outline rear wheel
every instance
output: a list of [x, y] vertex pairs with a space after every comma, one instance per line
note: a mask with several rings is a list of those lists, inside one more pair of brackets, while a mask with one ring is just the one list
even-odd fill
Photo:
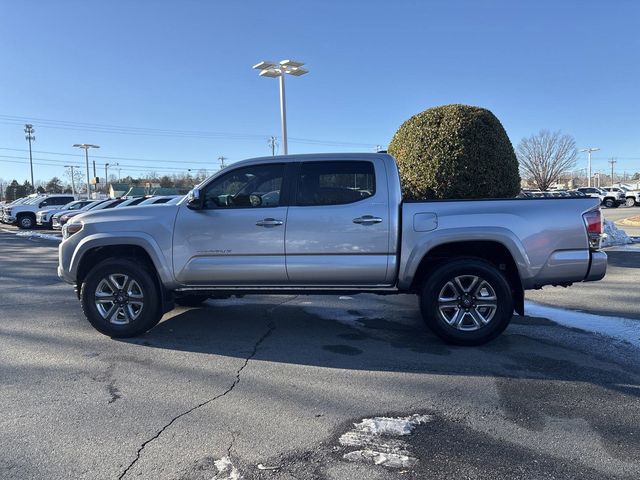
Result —
[[186, 295], [179, 297], [175, 297], [175, 303], [181, 306], [190, 307], [196, 307], [201, 305], [205, 301], [211, 297], [209, 295], [201, 294], [192, 294], [190, 295]]
[[514, 309], [511, 289], [504, 275], [493, 265], [478, 259], [461, 259], [444, 264], [436, 269], [427, 280], [422, 289], [420, 301], [422, 316], [427, 326], [438, 336], [449, 343], [460, 345], [481, 345], [495, 338], [503, 332], [512, 318]]
[[604, 206], [608, 208], [613, 208], [617, 207], [617, 203], [614, 199], [608, 198], [606, 198], [603, 203], [604, 203]]
[[625, 203], [627, 207], [631, 207], [635, 206], [636, 202], [634, 197], [627, 197]]
[[135, 336], [143, 333], [152, 328], [160, 321], [162, 314], [160, 295], [153, 274], [136, 260], [126, 259], [106, 259], [95, 266], [87, 275], [81, 289], [81, 300], [83, 311], [87, 319], [97, 330], [106, 335], [119, 338]]

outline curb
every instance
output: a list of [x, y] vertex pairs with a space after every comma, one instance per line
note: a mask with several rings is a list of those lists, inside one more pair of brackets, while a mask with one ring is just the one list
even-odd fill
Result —
[[640, 227], [640, 216], [636, 216], [616, 221], [615, 224], [618, 225], [636, 227]]

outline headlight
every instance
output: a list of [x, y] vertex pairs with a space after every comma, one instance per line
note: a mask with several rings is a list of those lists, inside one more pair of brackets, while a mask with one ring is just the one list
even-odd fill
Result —
[[63, 238], [63, 239], [67, 239], [68, 238], [74, 234], [82, 230], [83, 226], [83, 224], [79, 222], [77, 223], [68, 223], [64, 225], [62, 230]]

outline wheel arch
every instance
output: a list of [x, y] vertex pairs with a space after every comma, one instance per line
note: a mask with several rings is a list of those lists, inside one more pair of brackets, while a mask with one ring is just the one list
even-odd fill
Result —
[[173, 281], [168, 268], [163, 262], [161, 258], [162, 253], [139, 237], [129, 239], [118, 236], [118, 238], [112, 237], [88, 238], [83, 240], [77, 247], [71, 262], [75, 276], [77, 293], [79, 292], [86, 276], [93, 266], [108, 258], [132, 258], [144, 265], [151, 272], [162, 295], [163, 311], [170, 311], [173, 307], [173, 296], [169, 286]]
[[422, 258], [416, 270], [410, 289], [412, 291], [419, 291], [422, 284], [437, 267], [453, 259], [473, 258], [483, 260], [491, 264], [504, 274], [512, 290], [515, 311], [522, 315], [524, 314], [524, 291], [518, 268], [513, 256], [507, 247], [498, 241], [492, 240], [471, 240], [446, 243], [438, 245], [429, 250]]

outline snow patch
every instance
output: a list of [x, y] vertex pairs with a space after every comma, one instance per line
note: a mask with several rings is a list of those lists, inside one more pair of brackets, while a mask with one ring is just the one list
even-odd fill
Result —
[[415, 465], [418, 461], [408, 450], [408, 444], [401, 440], [388, 437], [410, 435], [417, 426], [432, 421], [432, 415], [423, 415], [415, 414], [407, 417], [382, 417], [366, 418], [358, 423], [354, 423], [354, 429], [342, 435], [339, 439], [340, 445], [348, 447], [361, 447], [343, 455], [344, 459], [355, 462], [371, 463], [391, 468], [405, 468]]
[[637, 347], [640, 347], [640, 320], [618, 317], [603, 316], [583, 312], [564, 309], [542, 305], [529, 301], [525, 301], [525, 312], [527, 315], [546, 318], [562, 325], [577, 328], [607, 336], [630, 343]]
[[623, 230], [618, 228], [615, 223], [609, 220], [604, 220], [604, 233], [601, 244], [602, 247], [606, 247], [610, 246], [631, 244], [635, 241]]
[[371, 463], [384, 466], [391, 468], [405, 468], [413, 466], [418, 462], [416, 458], [406, 455], [394, 453], [384, 453], [367, 449], [362, 450], [357, 450], [346, 454], [342, 457], [347, 460], [355, 462]]
[[243, 480], [244, 478], [233, 464], [228, 456], [225, 456], [220, 459], [215, 461], [214, 464], [218, 471], [218, 473], [210, 480]]
[[62, 237], [57, 235], [48, 234], [31, 231], [20, 231], [16, 232], [16, 236], [21, 237], [35, 238], [39, 238], [47, 240], [60, 242], [62, 239]]
[[376, 435], [395, 435], [399, 436], [411, 434], [415, 427], [420, 424], [426, 423], [432, 419], [430, 415], [421, 415], [415, 414], [409, 417], [398, 417], [394, 418], [388, 417], [375, 417], [371, 419], [363, 419], [363, 421], [353, 426], [358, 430]]

